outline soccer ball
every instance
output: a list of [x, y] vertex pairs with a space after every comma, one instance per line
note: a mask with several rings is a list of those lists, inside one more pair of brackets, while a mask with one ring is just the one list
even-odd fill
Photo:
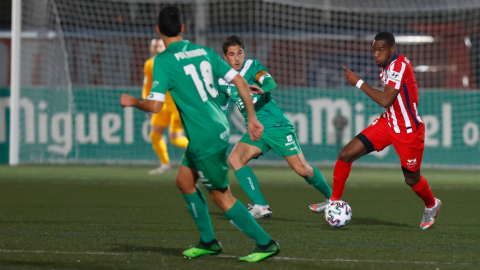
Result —
[[346, 202], [339, 200], [335, 201], [332, 201], [327, 207], [324, 213], [325, 214], [325, 218], [329, 225], [335, 227], [341, 227], [345, 226], [350, 222], [352, 215], [352, 209]]

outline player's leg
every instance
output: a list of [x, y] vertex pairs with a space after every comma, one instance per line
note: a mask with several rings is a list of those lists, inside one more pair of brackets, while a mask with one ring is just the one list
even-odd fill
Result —
[[373, 151], [380, 151], [391, 144], [388, 132], [389, 127], [386, 119], [382, 118], [374, 120], [373, 124], [368, 127], [359, 134], [344, 147], [339, 154], [339, 157], [335, 165], [333, 176], [334, 183], [330, 201], [341, 200], [343, 193], [346, 181], [351, 171], [351, 166], [354, 161], [363, 156]]
[[401, 160], [402, 169], [405, 179], [406, 184], [410, 186], [415, 193], [424, 201], [425, 207], [424, 214], [420, 226], [421, 229], [427, 229], [434, 225], [436, 217], [442, 203], [440, 200], [435, 198], [425, 177], [420, 173], [421, 163], [423, 158], [424, 146], [424, 126], [422, 125], [416, 133], [404, 134], [394, 134], [392, 141], [395, 149]]
[[243, 259], [251, 262], [262, 260], [279, 252], [278, 244], [263, 230], [244, 206], [241, 202], [234, 198], [230, 191], [228, 184], [228, 168], [226, 158], [226, 149], [214, 155], [195, 163], [200, 180], [209, 191], [210, 197], [219, 207], [224, 213], [231, 223], [237, 227], [248, 236], [257, 242], [257, 246], [253, 254]]
[[183, 252], [184, 255], [192, 258], [207, 254], [216, 254], [220, 253], [222, 249], [220, 243], [216, 240], [208, 211], [207, 203], [202, 191], [197, 187], [196, 182], [198, 178], [198, 174], [194, 167], [193, 162], [189, 161], [187, 157], [184, 156], [182, 163], [180, 167], [175, 181], [176, 185], [182, 194], [187, 204], [187, 207], [197, 227], [200, 231], [201, 236], [201, 240], [195, 247], [188, 249]]
[[305, 179], [308, 183], [314, 187], [324, 195], [326, 199], [326, 201], [322, 203], [310, 205], [310, 210], [316, 213], [320, 213], [324, 212], [325, 208], [328, 204], [332, 193], [332, 190], [319, 170], [315, 167], [310, 166], [306, 160], [302, 152], [292, 156], [286, 156], [284, 157], [287, 162], [292, 169], [299, 175]]
[[161, 162], [161, 166], [159, 168], [149, 171], [149, 174], [159, 174], [164, 173], [170, 170], [170, 162], [167, 150], [166, 144], [162, 138], [162, 135], [168, 125], [169, 113], [163, 111], [153, 115], [151, 121], [151, 126], [150, 137], [152, 141], [152, 146]]
[[181, 119], [179, 113], [177, 109], [174, 109], [176, 110], [172, 112], [170, 122], [170, 127], [169, 134], [170, 142], [174, 145], [181, 148], [186, 149], [188, 145], [188, 139], [184, 135], [182, 131], [183, 129]]
[[270, 217], [273, 213], [270, 207], [263, 196], [260, 189], [258, 180], [252, 169], [246, 164], [252, 159], [258, 157], [269, 150], [268, 146], [261, 140], [253, 142], [251, 141], [248, 132], [242, 138], [235, 146], [227, 160], [234, 170], [236, 176], [241, 186], [247, 195], [253, 202], [255, 204], [251, 208], [250, 212], [255, 218]]

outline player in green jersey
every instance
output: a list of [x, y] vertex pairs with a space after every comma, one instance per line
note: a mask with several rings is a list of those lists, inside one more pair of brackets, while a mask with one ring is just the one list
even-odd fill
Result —
[[[296, 132], [292, 124], [273, 99], [271, 92], [277, 86], [267, 69], [255, 59], [245, 60], [244, 47], [242, 40], [237, 36], [231, 36], [224, 41], [223, 48], [224, 56], [229, 65], [241, 74], [249, 85], [258, 119], [264, 127], [264, 132], [259, 141], [252, 141], [246, 133], [235, 146], [228, 160], [233, 169], [242, 187], [254, 204], [249, 212], [256, 218], [267, 217], [271, 216], [273, 212], [260, 191], [257, 178], [247, 163], [252, 159], [257, 158], [265, 154], [271, 149], [279, 155], [283, 156], [292, 169], [309, 183], [325, 195], [327, 199], [324, 203], [310, 205], [310, 211], [317, 213], [323, 212], [328, 203], [332, 191], [318, 169], [309, 165], [305, 159], [297, 139]], [[244, 104], [235, 85], [219, 78], [220, 94], [217, 100], [222, 108], [226, 110], [229, 97], [233, 100], [244, 117], [247, 125], [249, 125]]]
[[153, 80], [151, 92], [147, 99], [140, 99], [124, 94], [121, 98], [121, 106], [132, 106], [144, 111], [156, 113], [162, 109], [167, 89], [178, 107], [189, 144], [185, 153], [175, 181], [183, 196], [192, 217], [201, 233], [201, 240], [195, 247], [185, 250], [182, 254], [191, 258], [207, 254], [219, 254], [222, 249], [214, 234], [208, 211], [206, 200], [196, 183], [199, 178], [209, 192], [210, 197], [224, 213], [231, 223], [257, 242], [254, 252], [248, 256], [240, 258], [240, 260], [255, 262], [277, 254], [279, 250], [278, 244], [262, 229], [244, 206], [232, 196], [228, 181], [228, 168], [226, 156], [226, 150], [229, 145], [229, 128], [227, 119], [215, 99], [218, 95], [218, 78], [222, 78], [236, 86], [245, 106], [249, 122], [248, 131], [253, 142], [262, 136], [263, 127], [257, 119], [247, 83], [236, 71], [229, 66], [210, 48], [193, 44], [181, 37], [185, 27], [180, 10], [175, 7], [166, 7], [159, 14], [157, 29], [167, 49], [155, 57], [153, 67]]

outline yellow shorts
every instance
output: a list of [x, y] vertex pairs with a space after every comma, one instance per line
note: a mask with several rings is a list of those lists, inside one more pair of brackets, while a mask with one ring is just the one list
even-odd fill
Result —
[[170, 133], [177, 133], [182, 131], [183, 129], [181, 120], [180, 115], [175, 106], [174, 109], [166, 108], [162, 109], [159, 113], [153, 114], [152, 118], [151, 119], [151, 125], [154, 126], [158, 126], [166, 128], [170, 123]]

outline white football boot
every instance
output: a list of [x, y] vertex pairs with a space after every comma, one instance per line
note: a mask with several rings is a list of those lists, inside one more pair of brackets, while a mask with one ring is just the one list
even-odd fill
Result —
[[331, 201], [327, 199], [326, 201], [321, 203], [315, 204], [311, 204], [309, 207], [309, 208], [311, 212], [319, 214], [325, 212], [325, 210], [329, 205], [331, 202]]
[[171, 168], [172, 167], [168, 164], [162, 164], [161, 166], [153, 170], [151, 170], [149, 171], [149, 175], [160, 174], [162, 174], [170, 172]]
[[267, 205], [265, 206], [254, 204], [256, 205], [250, 205], [249, 203], [249, 208], [247, 208], [251, 211], [249, 211], [255, 219], [262, 218], [271, 217], [273, 213], [271, 208]]
[[435, 222], [436, 218], [442, 204], [442, 203], [439, 199], [435, 198], [436, 201], [435, 206], [430, 209], [426, 209], [425, 208], [424, 213], [420, 226], [420, 228], [423, 230], [427, 229], [433, 226]]

